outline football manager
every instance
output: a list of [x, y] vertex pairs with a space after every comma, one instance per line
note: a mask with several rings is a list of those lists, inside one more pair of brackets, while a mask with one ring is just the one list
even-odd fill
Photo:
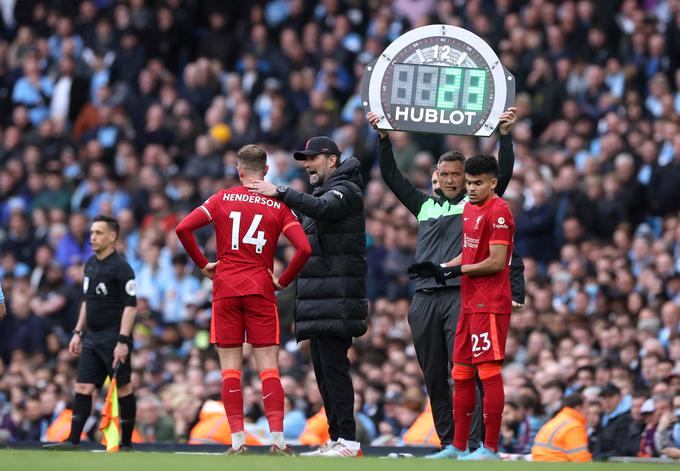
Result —
[[302, 151], [295, 152], [294, 158], [303, 162], [315, 191], [309, 195], [284, 186], [275, 186], [269, 182], [255, 181], [249, 186], [253, 191], [279, 199], [301, 216], [300, 220], [310, 242], [313, 253], [297, 279], [295, 308], [296, 336], [298, 341], [310, 339], [312, 361], [329, 426], [330, 441], [311, 454], [330, 457], [350, 457], [362, 454], [356, 438], [356, 425], [354, 417], [354, 390], [349, 372], [350, 364], [347, 354], [353, 338], [363, 335], [367, 331], [366, 261], [364, 201], [362, 191], [364, 187], [358, 159], [351, 157], [343, 161], [337, 144], [327, 136], [312, 137]]

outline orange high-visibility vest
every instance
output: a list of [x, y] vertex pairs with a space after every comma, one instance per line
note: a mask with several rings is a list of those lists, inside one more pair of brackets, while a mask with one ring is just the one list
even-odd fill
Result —
[[46, 434], [46, 440], [50, 442], [62, 442], [68, 439], [70, 435], [71, 428], [72, 410], [70, 409], [64, 409], [48, 427]]
[[[218, 444], [231, 445], [231, 432], [223, 405], [217, 401], [206, 401], [199, 415], [199, 422], [191, 429], [188, 444]], [[253, 446], [262, 445], [261, 441], [251, 433], [245, 432], [245, 444]]]
[[428, 401], [424, 410], [418, 417], [404, 435], [403, 440], [405, 444], [416, 445], [421, 445], [426, 444], [440, 447], [441, 443], [434, 424], [434, 421], [430, 402]]
[[565, 407], [551, 420], [546, 423], [537, 433], [532, 450], [533, 461], [546, 461], [550, 462], [563, 461], [586, 462], [592, 461], [592, 456], [588, 449], [588, 442], [585, 417], [575, 409]]
[[[72, 414], [72, 409], [64, 409], [48, 427], [46, 435], [46, 440], [49, 442], [61, 442], [66, 440], [70, 437]], [[132, 441], [134, 443], [143, 443], [143, 439], [136, 429], [133, 430]], [[87, 440], [88, 438], [84, 431], [81, 435], [81, 440]], [[104, 444], [104, 440], [102, 439], [101, 443]]]
[[327, 442], [330, 438], [328, 427], [328, 423], [324, 408], [322, 407], [317, 414], [314, 415], [307, 419], [305, 427], [299, 438], [301, 444], [310, 446], [321, 445]]

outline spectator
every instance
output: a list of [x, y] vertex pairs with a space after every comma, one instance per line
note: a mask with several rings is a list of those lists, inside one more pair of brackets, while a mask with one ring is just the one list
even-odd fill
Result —
[[175, 441], [174, 426], [172, 420], [161, 411], [161, 402], [153, 395], [141, 397], [137, 406], [137, 429], [141, 437], [145, 443], [166, 443]]
[[187, 306], [191, 298], [199, 288], [199, 280], [187, 273], [187, 257], [183, 254], [178, 254], [172, 257], [172, 274], [168, 274], [164, 279], [162, 287], [163, 305], [162, 314], [164, 323], [175, 323], [188, 319]]
[[660, 417], [656, 430], [654, 440], [656, 449], [661, 454], [671, 458], [680, 458], [680, 394], [676, 393], [672, 401], [672, 406], [671, 410], [665, 411]]
[[632, 421], [630, 410], [630, 402], [623, 397], [618, 387], [610, 383], [603, 386], [600, 395], [603, 406], [603, 414], [595, 438], [593, 449], [593, 460], [605, 460], [613, 456], [635, 456], [637, 452], [639, 436], [630, 436]]
[[73, 213], [69, 219], [69, 232], [61, 239], [56, 248], [55, 256], [57, 260], [63, 267], [67, 268], [75, 264], [84, 264], [93, 253], [90, 244], [88, 234], [88, 226], [86, 217], [82, 214], [78, 213]]
[[53, 83], [51, 79], [41, 74], [38, 61], [35, 55], [32, 54], [27, 57], [23, 63], [23, 76], [16, 83], [13, 89], [12, 96], [12, 102], [16, 105], [24, 105], [30, 109], [29, 114], [32, 125], [38, 125], [49, 116], [49, 105], [53, 91]]
[[517, 217], [516, 226], [519, 253], [523, 256], [535, 259], [540, 263], [545, 264], [554, 257], [554, 248], [553, 248], [555, 215], [553, 206], [550, 201], [547, 187], [544, 182], [540, 181], [531, 186], [532, 205]]
[[533, 461], [563, 461], [586, 462], [592, 461], [592, 456], [588, 449], [588, 442], [586, 429], [585, 406], [584, 400], [580, 394], [574, 394], [564, 399], [561, 411], [541, 428], [536, 437], [536, 441], [531, 451]]

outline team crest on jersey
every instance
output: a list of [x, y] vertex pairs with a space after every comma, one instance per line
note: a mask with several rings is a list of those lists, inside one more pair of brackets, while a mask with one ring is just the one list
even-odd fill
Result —
[[89, 287], [89, 277], [85, 276], [83, 280], [83, 293], [87, 293], [87, 291]]
[[481, 216], [478, 216], [475, 222], [474, 230], [477, 230], [481, 220], [483, 219], [483, 215], [479, 215]]
[[106, 283], [100, 282], [97, 286], [95, 292], [96, 290], [96, 294], [105, 296], [106, 295], [108, 294], [108, 290], [105, 284]]

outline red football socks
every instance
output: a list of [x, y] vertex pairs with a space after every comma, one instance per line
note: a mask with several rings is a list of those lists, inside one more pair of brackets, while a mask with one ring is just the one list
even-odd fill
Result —
[[502, 416], [504, 405], [504, 392], [502, 376], [498, 374], [482, 380], [484, 392], [483, 405], [484, 415], [485, 435], [484, 446], [498, 453], [498, 447]]
[[281, 383], [278, 369], [269, 369], [261, 371], [260, 375], [262, 386], [262, 393], [265, 412], [270, 428], [270, 432], [283, 432], [284, 404], [284, 392]]
[[230, 428], [232, 433], [242, 432], [244, 427], [243, 404], [243, 398], [241, 384], [241, 374], [239, 370], [222, 370], [222, 399]]
[[454, 446], [459, 450], [466, 450], [470, 433], [472, 418], [474, 411], [476, 397], [475, 396], [475, 380], [469, 379], [455, 379], [453, 400], [454, 406], [454, 422], [455, 426], [454, 441]]

